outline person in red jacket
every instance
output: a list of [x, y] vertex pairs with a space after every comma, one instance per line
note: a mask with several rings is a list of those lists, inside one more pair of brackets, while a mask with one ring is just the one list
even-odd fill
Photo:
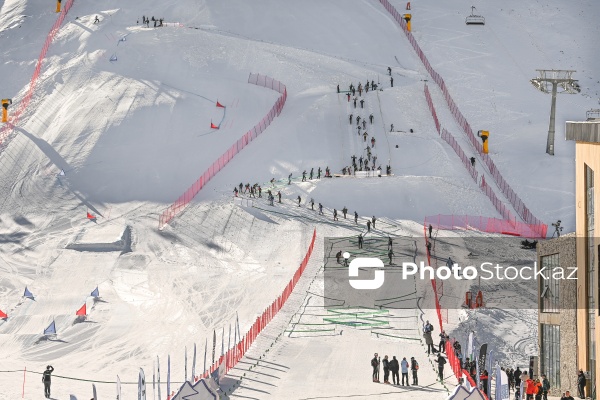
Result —
[[530, 378], [528, 378], [525, 383], [526, 393], [526, 400], [534, 400], [534, 396], [536, 391], [536, 386], [534, 381]]
[[488, 372], [487, 370], [484, 370], [482, 374], [480, 376], [480, 383], [483, 389], [484, 394], [487, 396], [488, 394], [488, 381], [489, 377]]

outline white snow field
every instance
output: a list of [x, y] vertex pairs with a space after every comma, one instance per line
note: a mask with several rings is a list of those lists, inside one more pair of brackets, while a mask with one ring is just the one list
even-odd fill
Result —
[[[31, 101], [10, 135], [0, 144], [0, 307], [9, 317], [0, 321], [0, 399], [41, 399], [43, 389], [40, 374], [49, 363], [55, 367], [51, 398], [91, 398], [93, 380], [101, 399], [114, 397], [117, 374], [123, 383], [123, 399], [135, 398], [138, 369], [143, 368], [150, 383], [155, 357], [160, 356], [162, 398], [166, 398], [166, 359], [170, 354], [172, 391], [184, 381], [184, 348], [190, 364], [194, 342], [198, 347], [197, 372], [203, 370], [204, 344], [208, 338], [210, 362], [213, 331], [226, 333], [238, 316], [242, 334], [282, 291], [303, 258], [315, 228], [318, 241], [308, 267], [288, 303], [222, 384], [231, 399], [445, 398], [456, 382], [447, 365], [445, 386], [437, 381], [433, 365], [427, 361], [419, 330], [423, 319], [436, 320], [429, 284], [416, 287], [423, 300], [408, 310], [389, 310], [393, 328], [405, 332], [402, 339], [338, 325], [333, 332], [301, 334], [299, 324], [322, 323], [324, 238], [356, 236], [372, 214], [379, 218], [378, 227], [370, 236], [398, 235], [413, 238], [422, 259], [424, 246], [422, 224], [425, 217], [438, 214], [500, 216], [465, 170], [456, 154], [437, 134], [422, 91], [426, 79], [442, 125], [454, 134], [469, 157], [475, 154], [451, 116], [440, 91], [431, 80], [397, 24], [377, 0], [334, 1], [202, 0], [156, 1], [75, 1], [48, 51]], [[474, 129], [490, 130], [490, 154], [508, 182], [536, 216], [548, 224], [560, 218], [567, 231], [574, 230], [574, 143], [564, 141], [564, 120], [584, 119], [586, 110], [598, 107], [600, 54], [592, 47], [600, 33], [600, 5], [594, 0], [571, 2], [556, 0], [484, 2], [418, 0], [412, 2], [412, 32]], [[9, 116], [24, 98], [47, 34], [56, 20], [55, 3], [36, 0], [3, 0], [0, 4], [0, 98], [13, 98]], [[522, 362], [532, 349], [535, 314], [488, 309], [479, 313], [449, 310], [449, 327], [459, 335], [476, 325], [479, 340], [496, 344], [506, 363]], [[228, 148], [265, 116], [279, 96], [275, 91], [247, 83], [250, 72], [264, 74], [286, 84], [288, 97], [282, 112], [261, 135], [231, 161], [163, 231], [158, 230], [158, 215], [182, 194]], [[391, 165], [393, 176], [378, 178], [332, 178], [300, 182], [301, 171], [328, 167], [336, 174], [351, 164], [350, 156], [366, 156], [366, 145], [348, 114], [375, 117], [365, 128], [376, 141], [377, 166]], [[551, 97], [531, 87], [537, 68], [575, 69], [582, 93], [558, 96], [555, 157], [544, 154]], [[418, 358], [420, 365], [420, 389], [371, 384], [369, 360], [374, 353]], [[234, 204], [232, 189], [240, 183], [260, 183], [265, 192], [272, 177], [284, 203], [270, 207], [263, 196], [247, 208]], [[341, 91], [370, 80], [384, 90], [363, 94], [364, 108], [355, 108]], [[359, 227], [351, 221], [332, 221], [332, 210], [345, 207], [360, 214]], [[486, 19], [486, 26], [465, 26], [464, 19], [473, 4]], [[164, 18], [163, 28], [142, 27], [141, 16]], [[41, 333], [54, 319], [58, 337], [46, 341]], [[119, 240], [131, 229], [131, 252], [122, 252]], [[326, 208], [323, 217], [308, 208], [311, 197]], [[86, 302], [88, 311], [86, 322], [76, 322], [75, 312]], [[97, 285], [101, 298], [96, 302], [88, 295]], [[395, 86], [390, 88], [387, 66], [391, 67]], [[22, 298], [26, 286], [36, 299]], [[402, 13], [406, 2], [391, 1]], [[301, 208], [293, 202], [301, 195]]]

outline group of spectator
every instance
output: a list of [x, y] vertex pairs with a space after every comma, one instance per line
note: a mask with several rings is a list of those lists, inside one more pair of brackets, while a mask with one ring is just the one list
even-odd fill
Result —
[[399, 372], [402, 371], [402, 386], [411, 386], [409, 383], [409, 369], [412, 373], [412, 385], [417, 387], [418, 383], [418, 373], [419, 365], [413, 356], [408, 362], [405, 356], [400, 363], [394, 355], [391, 361], [389, 360], [387, 355], [385, 355], [383, 361], [375, 352], [374, 357], [371, 361], [371, 366], [373, 370], [372, 374], [373, 382], [380, 383], [379, 373], [380, 375], [380, 367], [383, 366], [384, 378], [384, 384], [390, 384], [389, 379], [390, 371], [392, 375], [393, 385], [400, 385]]

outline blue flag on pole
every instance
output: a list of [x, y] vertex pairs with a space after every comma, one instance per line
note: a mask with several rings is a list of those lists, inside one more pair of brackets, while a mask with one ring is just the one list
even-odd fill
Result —
[[51, 324], [44, 330], [44, 335], [49, 335], [56, 334], [56, 332], [55, 321], [53, 320]]
[[91, 296], [97, 298], [99, 297], [99, 290], [97, 286], [91, 293]]
[[29, 298], [33, 300], [34, 299], [34, 295], [29, 291], [27, 287], [26, 287], [24, 291], [24, 293], [23, 297]]

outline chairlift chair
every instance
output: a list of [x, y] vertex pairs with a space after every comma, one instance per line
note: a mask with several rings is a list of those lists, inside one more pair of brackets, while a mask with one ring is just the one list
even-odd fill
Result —
[[485, 25], [485, 19], [483, 16], [479, 15], [475, 15], [474, 13], [476, 9], [473, 5], [471, 8], [471, 15], [467, 16], [465, 21], [466, 25]]

